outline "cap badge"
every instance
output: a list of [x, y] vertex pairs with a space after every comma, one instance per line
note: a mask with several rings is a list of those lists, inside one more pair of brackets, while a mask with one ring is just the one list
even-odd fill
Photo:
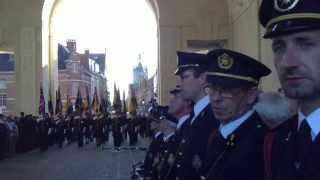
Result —
[[225, 53], [223, 54], [222, 55], [218, 57], [218, 64], [219, 68], [227, 70], [231, 68], [232, 67], [234, 62], [233, 58], [228, 55], [228, 54]]
[[284, 12], [289, 11], [295, 7], [299, 1], [300, 0], [274, 0], [274, 9], [275, 9], [280, 12]]

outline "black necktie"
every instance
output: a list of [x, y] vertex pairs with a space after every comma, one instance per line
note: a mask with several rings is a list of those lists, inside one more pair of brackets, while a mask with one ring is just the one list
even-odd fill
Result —
[[190, 115], [189, 119], [192, 120], [195, 114], [194, 115], [194, 111], [193, 109], [190, 113]]
[[303, 120], [298, 131], [297, 136], [297, 160], [300, 164], [301, 163], [308, 157], [308, 150], [309, 150], [312, 143], [311, 131], [310, 127], [307, 122], [306, 120]]

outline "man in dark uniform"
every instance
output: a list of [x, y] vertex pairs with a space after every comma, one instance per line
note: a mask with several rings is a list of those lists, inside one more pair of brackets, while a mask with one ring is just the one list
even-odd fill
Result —
[[[93, 129], [89, 127], [91, 127], [91, 114], [86, 112], [84, 113], [83, 114], [83, 118], [85, 130], [84, 133], [85, 140], [85, 144], [89, 144], [87, 143], [91, 142], [91, 129]], [[95, 114], [94, 116], [96, 116]], [[97, 120], [97, 117], [96, 118]]]
[[174, 135], [169, 142], [173, 145], [169, 146], [174, 148], [175, 149], [171, 148], [170, 152], [172, 153], [171, 157], [168, 157], [168, 164], [165, 164], [169, 167], [166, 171], [165, 176], [162, 176], [162, 178], [167, 179], [174, 179], [176, 176], [176, 171], [177, 167], [173, 166], [177, 155], [177, 146], [181, 139], [182, 133], [183, 132], [185, 127], [187, 127], [185, 122], [187, 121], [190, 116], [190, 113], [193, 109], [193, 103], [192, 101], [188, 99], [184, 99], [181, 95], [181, 89], [180, 85], [177, 85], [176, 88], [170, 91], [169, 107], [168, 112], [171, 115], [176, 119], [177, 119], [176, 129], [175, 130]]
[[160, 129], [162, 133], [163, 131], [163, 136], [162, 147], [158, 149], [160, 150], [159, 156], [154, 158], [153, 162], [152, 175], [152, 179], [165, 180], [170, 180], [175, 178], [175, 174], [170, 172], [174, 165], [174, 164], [176, 153], [178, 143], [176, 140], [175, 132], [177, 124], [177, 119], [170, 115], [168, 115], [160, 117]]
[[73, 134], [72, 130], [73, 126], [72, 127], [72, 123], [71, 119], [72, 120], [70, 115], [67, 115], [65, 121], [66, 127], [66, 131], [67, 145], [70, 145], [72, 142], [72, 132]]
[[103, 127], [104, 129], [103, 124], [103, 115], [98, 115], [100, 116], [94, 116], [93, 119], [95, 121], [96, 127], [95, 125], [95, 130], [96, 144], [98, 148], [100, 147], [103, 142]]
[[74, 119], [76, 123], [76, 133], [78, 145], [78, 147], [83, 147], [84, 133], [84, 123], [82, 117], [81, 118], [80, 113], [76, 113], [76, 114], [74, 118]]
[[182, 52], [178, 52], [178, 66], [175, 74], [180, 76], [181, 84], [181, 93], [184, 98], [192, 100], [195, 104], [190, 116], [186, 123], [186, 127], [181, 137], [180, 145], [179, 145], [175, 164], [177, 174], [176, 179], [188, 180], [189, 179], [193, 180], [200, 175], [203, 169], [203, 163], [206, 158], [206, 147], [209, 136], [213, 128], [218, 127], [219, 123], [214, 117], [210, 107], [209, 98], [205, 92], [205, 87], [207, 86], [206, 77], [206, 68], [208, 63], [207, 56], [203, 54]]
[[122, 142], [122, 137], [120, 120], [120, 116], [119, 114], [115, 114], [115, 117], [113, 118], [112, 131], [114, 145], [114, 149], [117, 151], [120, 151], [120, 147]]
[[152, 141], [151, 142], [147, 151], [143, 166], [143, 171], [142, 175], [146, 178], [151, 178], [152, 176], [152, 170], [155, 165], [154, 163], [155, 159], [160, 157], [160, 152], [162, 148], [163, 144], [163, 134], [160, 130], [160, 121], [154, 120], [152, 120], [151, 123], [151, 129], [153, 133]]
[[137, 122], [136, 115], [134, 114], [130, 114], [130, 117], [128, 119], [128, 126], [129, 142], [130, 146], [132, 146], [136, 145], [137, 141], [138, 141], [138, 137]]
[[177, 85], [176, 88], [170, 91], [170, 96], [168, 113], [173, 115], [176, 119], [178, 119], [177, 129], [175, 133], [176, 134], [176, 138], [181, 139], [181, 132], [183, 132], [185, 127], [188, 127], [185, 125], [189, 123], [185, 123], [190, 116], [190, 113], [193, 109], [193, 104], [192, 100], [183, 98], [181, 93], [181, 89], [180, 85]]
[[208, 57], [211, 61], [207, 73], [208, 87], [207, 91], [209, 95], [212, 109], [215, 117], [221, 122], [219, 128], [213, 130], [208, 141], [208, 151], [207, 158], [205, 162], [205, 172], [200, 179], [221, 180], [263, 180], [263, 148], [264, 138], [267, 131], [267, 128], [253, 107], [258, 95], [258, 88], [260, 78], [268, 75], [272, 72], [265, 65], [250, 57], [237, 52], [225, 49], [217, 49], [208, 53]]
[[266, 138], [264, 155], [266, 168], [266, 180], [286, 180], [290, 179], [301, 180], [316, 180], [320, 179], [320, 138], [319, 134], [320, 130], [320, 125], [319, 121], [320, 117], [320, 52], [320, 1], [314, 0], [263, 0], [260, 8], [259, 15], [260, 23], [267, 29], [264, 38], [272, 39], [272, 48], [275, 66], [278, 73], [279, 79], [286, 96], [297, 100], [299, 105], [299, 110], [297, 115], [273, 130]]
[[38, 119], [39, 135], [39, 141], [40, 149], [42, 152], [47, 151], [48, 147], [48, 142], [49, 140], [48, 135], [49, 127], [49, 123], [48, 119], [44, 118], [41, 114], [40, 117]]
[[65, 138], [65, 134], [64, 132], [65, 128], [65, 124], [63, 119], [61, 115], [57, 115], [55, 121], [56, 119], [56, 137], [57, 143], [59, 148], [62, 148], [63, 146], [63, 145]]

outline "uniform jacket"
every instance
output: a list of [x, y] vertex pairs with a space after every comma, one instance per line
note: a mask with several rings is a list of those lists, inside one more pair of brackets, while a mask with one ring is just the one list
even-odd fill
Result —
[[293, 116], [292, 118], [285, 122], [275, 129], [273, 131], [269, 132], [265, 139], [264, 151], [265, 167], [265, 180], [320, 180], [320, 136], [318, 135], [315, 140], [314, 140], [307, 157], [304, 158], [304, 162], [305, 166], [301, 167], [297, 164], [296, 159], [296, 144], [295, 146], [297, 133], [298, 116]]
[[208, 104], [200, 113], [194, 120], [192, 124], [190, 124], [192, 116], [185, 122], [185, 127], [183, 127], [183, 132], [181, 132], [181, 137], [176, 154], [175, 169], [173, 172], [176, 173], [176, 179], [185, 180], [195, 180], [201, 173], [203, 168], [203, 164], [206, 158], [207, 146], [208, 139], [210, 134], [213, 129], [218, 127], [219, 123], [214, 117], [210, 104]]
[[225, 139], [217, 129], [214, 136], [210, 138], [208, 146], [208, 151], [207, 160], [205, 164], [205, 172], [202, 176], [202, 178], [213, 180], [258, 180], [263, 179], [263, 147], [264, 137], [266, 133], [267, 129], [256, 112], [255, 112]]

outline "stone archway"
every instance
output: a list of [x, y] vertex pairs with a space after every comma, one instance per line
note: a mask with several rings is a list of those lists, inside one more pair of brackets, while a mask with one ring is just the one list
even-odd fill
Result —
[[[159, 42], [159, 64], [158, 62], [160, 91], [159, 93], [162, 103], [166, 104], [166, 95], [169, 89], [175, 86], [176, 80], [173, 74], [176, 64], [175, 50], [190, 50], [188, 43], [191, 40], [212, 40], [223, 39], [227, 40], [227, 47], [247, 53], [252, 56], [259, 58], [270, 67], [273, 67], [271, 50], [269, 42], [261, 39], [264, 30], [260, 27], [257, 21], [257, 13], [260, 0], [173, 0], [169, 1], [155, 0], [146, 0], [150, 5], [155, 13], [159, 28], [158, 30]], [[17, 78], [17, 102], [16, 112], [23, 111], [30, 113], [36, 113], [38, 108], [39, 98], [39, 90], [40, 74], [43, 73], [43, 79], [48, 79], [48, 73], [40, 72], [41, 68], [46, 66], [49, 62], [49, 42], [49, 29], [43, 31], [43, 27], [49, 28], [49, 18], [53, 7], [57, 0], [34, 0], [30, 1], [12, 0], [8, 1], [0, 0], [0, 39], [5, 40], [8, 45], [14, 49], [17, 62], [16, 66]], [[278, 86], [276, 74], [266, 79], [262, 88], [272, 90]], [[250, 31], [245, 29], [250, 27]], [[45, 8], [48, 12], [44, 13]]]
[[[51, 93], [52, 97], [54, 100], [55, 92], [58, 86], [58, 81], [56, 63], [54, 61], [56, 54], [55, 44], [57, 44], [56, 38], [54, 36], [52, 19], [55, 14], [55, 8], [61, 4], [65, 0], [45, 0], [42, 11], [42, 45], [43, 43], [42, 50], [42, 74], [43, 80], [42, 82], [44, 91], [45, 99], [48, 99], [49, 90]], [[158, 27], [159, 12], [158, 7], [156, 0], [144, 0], [149, 6], [154, 15]], [[159, 57], [157, 62], [159, 65]], [[157, 43], [159, 44], [159, 39]], [[159, 50], [158, 53], [159, 55]]]

